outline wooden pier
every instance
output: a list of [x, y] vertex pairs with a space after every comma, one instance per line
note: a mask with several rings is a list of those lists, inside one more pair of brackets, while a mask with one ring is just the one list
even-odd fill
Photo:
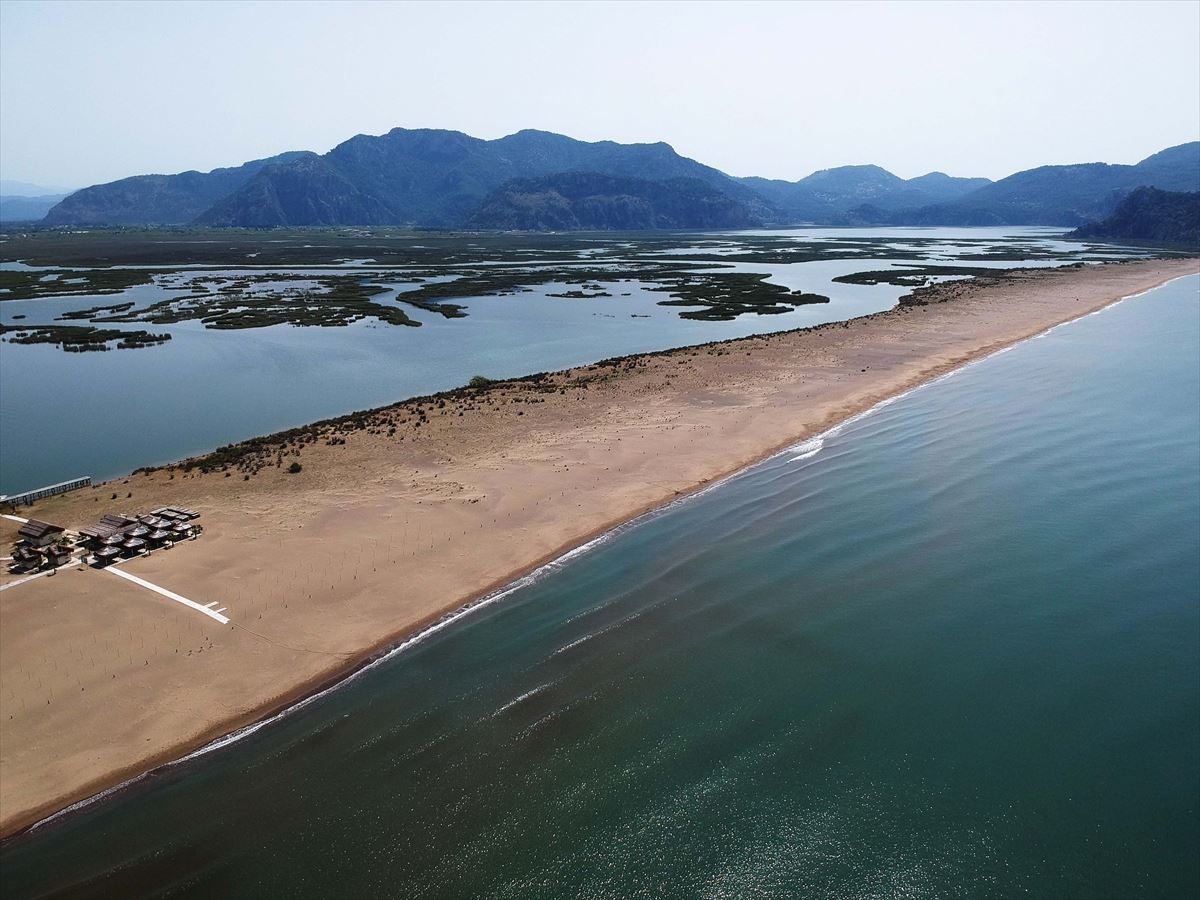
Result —
[[92, 480], [90, 476], [85, 476], [14, 495], [0, 495], [0, 505], [10, 505], [14, 507], [25, 504], [29, 504], [43, 498], [91, 486]]

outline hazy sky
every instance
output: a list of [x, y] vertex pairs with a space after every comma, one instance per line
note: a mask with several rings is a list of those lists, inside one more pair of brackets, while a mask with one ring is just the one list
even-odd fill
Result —
[[907, 178], [932, 170], [997, 178], [1039, 164], [1101, 160], [1131, 163], [1163, 147], [1200, 138], [1200, 2], [1062, 3], [675, 3], [99, 2], [1, 0], [0, 5], [0, 176], [8, 179], [74, 187], [139, 173], [210, 169], [293, 149], [324, 151], [357, 133], [379, 134], [396, 126], [449, 128], [492, 139], [531, 126], [589, 140], [668, 141], [681, 153], [735, 174], [795, 179], [827, 166], [875, 162]]

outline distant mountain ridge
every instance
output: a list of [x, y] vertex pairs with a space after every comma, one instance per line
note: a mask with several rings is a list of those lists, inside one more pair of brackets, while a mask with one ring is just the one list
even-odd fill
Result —
[[60, 201], [71, 193], [70, 189], [10, 180], [0, 179], [0, 223], [33, 222], [40, 220]]
[[23, 197], [30, 198], [56, 195], [65, 196], [73, 191], [69, 188], [60, 186], [51, 186], [4, 179], [0, 179], [0, 195], [8, 197]]
[[852, 209], [868, 204], [883, 210], [891, 210], [922, 206], [956, 199], [991, 182], [985, 178], [954, 178], [938, 171], [906, 181], [876, 165], [860, 165], [821, 170], [795, 182], [748, 177], [740, 180], [759, 192], [790, 219], [829, 222], [845, 219]]
[[[712, 223], [737, 220], [744, 227], [826, 224], [1008, 225], [1019, 224], [1074, 225], [1104, 217], [1133, 189], [1145, 185], [1173, 191], [1200, 190], [1200, 141], [1166, 149], [1132, 166], [1097, 163], [1039, 167], [994, 182], [981, 178], [957, 178], [936, 171], [907, 181], [873, 164], [821, 170], [795, 182], [750, 177], [736, 178], [679, 154], [667, 144], [621, 144], [609, 141], [587, 142], [544, 131], [526, 130], [494, 140], [482, 140], [456, 131], [396, 128], [380, 136], [357, 135], [324, 154], [298, 151], [211, 172], [137, 176], [79, 190], [57, 203], [43, 219], [45, 225], [191, 224], [242, 227], [362, 225], [406, 225], [452, 228], [614, 228], [617, 221], [670, 223], [644, 227], [705, 228], [734, 226]], [[568, 173], [588, 177], [553, 181]]]
[[931, 225], [1080, 225], [1103, 218], [1113, 211], [1124, 196], [1136, 187], [1147, 186], [1169, 191], [1200, 191], [1200, 142], [1192, 142], [1163, 150], [1131, 166], [1100, 163], [1046, 166], [1020, 172], [977, 189], [952, 202], [890, 213], [875, 207], [855, 210], [861, 218], [888, 224]]
[[36, 222], [40, 220], [67, 195], [63, 194], [39, 195], [23, 195], [17, 194], [9, 195], [0, 192], [0, 223], [29, 222]]

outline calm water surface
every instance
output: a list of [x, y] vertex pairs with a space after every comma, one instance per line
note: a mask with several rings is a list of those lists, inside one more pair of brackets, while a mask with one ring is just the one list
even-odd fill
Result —
[[5, 895], [308, 897], [1193, 897], [1200, 887], [1200, 279], [1193, 276], [1054, 331], [900, 399], [802, 451], [785, 454], [637, 526], [259, 733], [13, 843], [0, 852]]
[[[917, 248], [934, 263], [946, 263], [1017, 235], [1029, 238], [1011, 250], [1050, 255], [1036, 260], [966, 263], [991, 266], [1050, 265], [1076, 258], [1082, 245], [1058, 240], [1051, 229], [808, 229], [774, 233], [798, 243], [895, 235], [894, 257], [781, 264], [742, 263], [736, 269], [768, 273], [774, 283], [831, 296], [831, 304], [804, 306], [782, 315], [744, 316], [730, 323], [679, 319], [679, 309], [656, 305], [667, 296], [626, 281], [604, 282], [612, 297], [577, 301], [547, 296], [578, 285], [547, 285], [517, 296], [467, 298], [468, 318], [448, 320], [436, 313], [405, 307], [422, 327], [387, 326], [370, 319], [345, 327], [275, 327], [246, 330], [208, 330], [199, 322], [116, 326], [171, 333], [172, 341], [152, 348], [71, 354], [50, 345], [0, 344], [0, 493], [13, 493], [87, 474], [99, 480], [125, 474], [140, 466], [164, 463], [257, 435], [463, 385], [476, 373], [498, 379], [560, 369], [611, 357], [836, 321], [890, 308], [909, 287], [834, 284], [832, 278], [852, 272], [914, 263], [914, 249], [900, 238], [940, 238], [942, 242]], [[142, 285], [114, 295], [0, 302], [0, 323], [51, 323], [64, 312], [133, 300], [142, 306], [177, 294], [156, 285]], [[737, 234], [729, 235], [729, 250], [744, 249]], [[301, 273], [312, 270], [274, 268], [270, 271]], [[760, 238], [763, 232], [746, 232], [746, 239]]]

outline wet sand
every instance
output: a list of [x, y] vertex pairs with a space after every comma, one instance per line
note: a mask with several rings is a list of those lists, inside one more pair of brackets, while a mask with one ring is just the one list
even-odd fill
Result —
[[[70, 569], [0, 592], [0, 833], [6, 834], [279, 709], [341, 676], [402, 637], [623, 521], [770, 455], [904, 390], [1058, 324], [1199, 269], [1193, 258], [1021, 272], [995, 284], [955, 283], [917, 292], [918, 303], [838, 325], [628, 358], [432, 402], [400, 404], [311, 432], [314, 441], [268, 444], [223, 472], [157, 470], [44, 501], [20, 512], [70, 527], [86, 525], [108, 512], [141, 512], [177, 503], [201, 512], [202, 538], [122, 564], [121, 568], [203, 605], [214, 601], [232, 621], [226, 626], [104, 570]], [[0, 519], [0, 539], [10, 541], [17, 524]]]

